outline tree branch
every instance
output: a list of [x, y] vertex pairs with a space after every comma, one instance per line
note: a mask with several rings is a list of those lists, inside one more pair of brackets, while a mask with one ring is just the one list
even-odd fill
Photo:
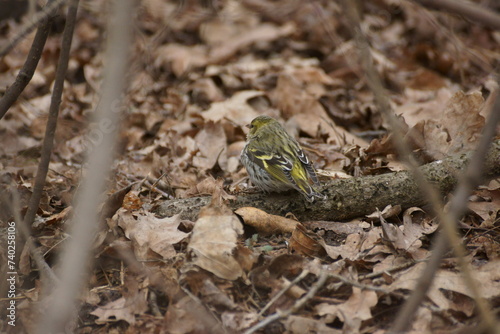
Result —
[[69, 233], [74, 237], [66, 244], [59, 263], [59, 275], [61, 283], [51, 296], [44, 299], [50, 306], [43, 318], [38, 322], [37, 333], [57, 333], [70, 331], [75, 325], [76, 314], [75, 302], [80, 294], [81, 289], [85, 285], [89, 274], [87, 269], [91, 251], [92, 241], [99, 224], [98, 209], [110, 170], [113, 161], [115, 144], [117, 138], [120, 110], [113, 106], [119, 100], [127, 82], [126, 77], [129, 50], [132, 38], [132, 23], [135, 1], [129, 0], [114, 0], [110, 9], [107, 30], [107, 39], [106, 43], [104, 75], [102, 86], [102, 96], [94, 116], [97, 124], [107, 124], [106, 131], [102, 131], [102, 140], [92, 148], [87, 159], [88, 165], [88, 172], [81, 183], [78, 195], [74, 198], [75, 209]]
[[24, 222], [27, 226], [31, 226], [37, 211], [48, 171], [54, 140], [59, 110], [66, 72], [68, 65], [71, 45], [73, 33], [76, 22], [76, 17], [77, 5], [72, 5], [68, 11], [67, 19], [61, 44], [61, 52], [58, 63], [51, 100], [45, 134], [42, 146], [41, 158], [38, 167], [32, 194], [29, 203], [27, 212], [24, 218]]
[[[345, 220], [363, 216], [374, 212], [377, 208], [381, 209], [388, 205], [401, 205], [403, 209], [427, 203], [428, 197], [421, 194], [417, 183], [409, 170], [380, 175], [337, 180], [331, 181], [324, 185], [322, 193], [328, 196], [328, 200], [308, 203], [296, 192], [281, 194], [268, 194], [260, 193], [248, 195], [239, 195], [234, 201], [230, 201], [229, 206], [234, 210], [241, 207], [250, 206], [258, 208], [272, 214], [283, 215], [291, 211], [299, 220]], [[462, 154], [424, 165], [420, 169], [426, 179], [437, 187], [443, 196], [453, 190], [459, 181], [458, 177], [466, 167], [471, 154]], [[193, 197], [193, 198], [170, 200], [163, 203], [155, 209], [156, 213], [162, 216], [172, 216], [180, 213], [183, 219], [189, 219], [195, 221], [201, 208], [209, 203], [211, 197]], [[486, 158], [482, 176], [491, 179], [500, 176], [500, 140], [494, 142]]]

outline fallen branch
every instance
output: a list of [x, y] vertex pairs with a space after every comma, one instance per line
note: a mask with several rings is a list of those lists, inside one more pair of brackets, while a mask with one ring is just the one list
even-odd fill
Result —
[[[419, 187], [408, 170], [380, 175], [329, 181], [325, 184], [321, 192], [329, 198], [324, 201], [316, 201], [310, 204], [303, 200], [298, 193], [272, 194], [261, 193], [246, 195], [239, 195], [235, 200], [228, 203], [233, 210], [241, 207], [250, 206], [258, 208], [272, 214], [283, 215], [291, 211], [300, 221], [313, 220], [345, 220], [370, 214], [378, 208], [381, 209], [388, 205], [401, 205], [403, 209], [426, 204], [428, 198], [420, 192]], [[420, 168], [426, 179], [439, 189], [441, 194], [445, 195], [454, 189], [458, 182], [457, 176], [461, 174], [467, 165], [470, 154], [463, 154], [458, 156], [453, 156], [446, 159], [430, 163]], [[166, 201], [156, 208], [155, 212], [161, 216], [172, 216], [180, 213], [182, 218], [195, 221], [201, 208], [209, 203], [211, 197], [196, 197]], [[485, 178], [494, 178], [500, 176], [500, 139], [493, 143], [487, 156], [483, 173]]]

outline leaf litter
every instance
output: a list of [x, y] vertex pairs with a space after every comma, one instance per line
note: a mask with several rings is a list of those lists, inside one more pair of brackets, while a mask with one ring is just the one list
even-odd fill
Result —
[[[245, 172], [238, 160], [250, 120], [263, 113], [276, 118], [300, 141], [324, 178], [368, 175], [406, 168], [397, 159], [388, 131], [360, 70], [359, 56], [340, 5], [327, 0], [311, 3], [255, 0], [210, 2], [145, 0], [140, 3], [134, 24], [138, 35], [131, 50], [129, 88], [115, 107], [123, 113], [118, 151], [109, 185], [111, 199], [94, 245], [95, 263], [89, 267], [91, 277], [81, 297], [76, 332], [213, 333], [244, 332], [273, 313], [289, 309], [310, 289], [324, 269], [331, 274], [324, 286], [296, 313], [267, 326], [262, 332], [385, 333], [420, 275], [438, 224], [426, 208], [412, 208], [401, 212], [395, 206], [349, 222], [310, 221], [298, 222], [292, 217], [274, 216], [250, 206], [232, 212], [224, 203], [246, 193]], [[384, 78], [394, 111], [406, 123], [413, 150], [428, 162], [474, 149], [498, 88], [491, 74], [500, 65], [499, 33], [456, 16], [427, 10], [415, 3], [385, 0], [361, 5], [364, 27], [378, 73]], [[110, 16], [105, 1], [96, 0], [82, 8], [77, 26], [50, 169], [33, 236], [47, 263], [52, 267], [69, 236], [64, 233], [72, 211], [71, 201], [85, 172], [84, 155], [98, 143], [105, 126], [87, 123], [98, 102], [102, 77], [104, 24]], [[0, 123], [0, 185], [4, 194], [19, 193], [19, 206], [24, 214], [31, 191], [45, 126], [60, 36], [57, 32], [50, 36], [33, 80]], [[461, 235], [483, 295], [497, 309], [500, 295], [500, 244], [498, 183], [476, 189], [461, 224]], [[477, 325], [477, 308], [457, 268], [456, 259], [450, 257], [443, 263], [425, 301], [417, 313], [411, 331], [417, 333], [448, 332]], [[21, 331], [32, 332], [41, 289], [39, 273], [26, 247], [20, 247], [18, 298]], [[194, 221], [155, 216], [151, 208], [167, 199], [212, 195], [211, 202]], [[23, 63], [33, 38], [29, 36], [0, 61], [2, 88], [10, 85]], [[14, 20], [2, 21], [2, 43], [14, 38], [20, 27]], [[0, 217], [2, 229], [12, 217], [11, 210], [3, 202]], [[3, 252], [0, 263], [7, 263]]]

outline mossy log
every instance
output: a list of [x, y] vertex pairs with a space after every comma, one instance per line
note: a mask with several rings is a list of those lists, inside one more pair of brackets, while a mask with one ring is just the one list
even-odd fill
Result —
[[[228, 206], [234, 210], [241, 207], [249, 206], [258, 208], [272, 214], [282, 215], [293, 213], [300, 221], [315, 220], [346, 220], [367, 215], [374, 212], [377, 208], [381, 210], [388, 205], [400, 205], [404, 209], [414, 206], [421, 206], [427, 203], [428, 196], [422, 194], [410, 171], [400, 171], [381, 175], [333, 180], [323, 185], [321, 192], [327, 196], [327, 200], [316, 200], [312, 203], [307, 202], [298, 192], [290, 192], [282, 194], [270, 194], [260, 193], [239, 195], [236, 199], [228, 202]], [[470, 153], [451, 157], [424, 165], [420, 167], [426, 179], [439, 189], [440, 193], [444, 196], [454, 189], [467, 164]], [[211, 201], [211, 197], [194, 197], [166, 201], [155, 209], [157, 214], [163, 216], [170, 216], [180, 213], [183, 219], [196, 220], [200, 209]], [[492, 146], [486, 158], [484, 173], [485, 179], [491, 179], [500, 176], [500, 141], [495, 141]]]

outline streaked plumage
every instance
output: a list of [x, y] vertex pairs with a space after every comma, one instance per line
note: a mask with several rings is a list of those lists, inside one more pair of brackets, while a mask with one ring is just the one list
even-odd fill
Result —
[[248, 126], [250, 130], [247, 136], [247, 142], [241, 154], [241, 160], [247, 171], [253, 184], [267, 192], [279, 192], [291, 189], [295, 189], [304, 195], [309, 201], [313, 201], [314, 197], [323, 198], [325, 197], [318, 193], [315, 187], [320, 185], [314, 168], [300, 146], [294, 138], [290, 136], [279, 122], [268, 116], [258, 116]]

